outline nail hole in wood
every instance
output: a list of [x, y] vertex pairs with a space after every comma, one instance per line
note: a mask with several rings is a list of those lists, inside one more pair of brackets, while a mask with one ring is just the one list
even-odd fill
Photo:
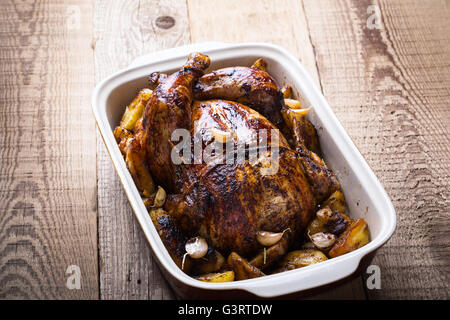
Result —
[[161, 28], [162, 29], [167, 29], [172, 28], [175, 24], [175, 20], [173, 17], [169, 16], [161, 16], [157, 18], [155, 22], [157, 27]]

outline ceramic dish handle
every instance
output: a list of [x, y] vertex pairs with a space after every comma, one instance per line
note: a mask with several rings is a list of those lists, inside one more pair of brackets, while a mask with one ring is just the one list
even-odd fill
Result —
[[200, 43], [196, 43], [178, 47], [172, 48], [165, 50], [147, 54], [137, 57], [129, 66], [129, 68], [138, 67], [158, 58], [159, 60], [161, 56], [164, 56], [166, 59], [172, 56], [178, 56], [180, 53], [197, 51], [201, 52], [210, 49], [215, 49], [228, 47], [231, 45], [223, 42], [202, 42]]

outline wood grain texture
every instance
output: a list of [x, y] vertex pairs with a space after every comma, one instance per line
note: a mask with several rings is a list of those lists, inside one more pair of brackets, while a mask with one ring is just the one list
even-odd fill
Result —
[[[96, 179], [95, 124], [91, 114], [89, 97], [93, 86], [93, 66], [92, 51], [90, 47], [92, 8], [89, 2], [72, 1], [62, 4], [58, 1], [1, 1], [0, 8], [0, 224], [0, 299], [94, 299], [98, 297], [96, 198]], [[66, 270], [69, 265], [78, 265], [81, 270], [81, 289], [69, 290], [66, 286]], [[80, 12], [80, 28], [71, 29], [67, 27], [67, 9], [69, 5], [76, 5], [75, 11]]]
[[[359, 1], [305, 0], [304, 5], [312, 43], [315, 48], [319, 72], [324, 94], [343, 125], [386, 189], [396, 208], [398, 220], [397, 230], [386, 246], [379, 251], [373, 262], [381, 268], [381, 290], [366, 290], [370, 299], [448, 299], [450, 258], [449, 246], [450, 134], [450, 21], [450, 2], [437, 0], [429, 1], [412, 0], [402, 1]], [[369, 5], [378, 5], [381, 13], [380, 28], [370, 29], [367, 24]]]
[[189, 22], [192, 42], [219, 41], [235, 43], [244, 42], [268, 42], [282, 46], [299, 59], [314, 79], [318, 82], [318, 78], [314, 54], [309, 37], [309, 33], [304, 14], [301, 1], [289, 0], [276, 1], [266, 0], [256, 2], [248, 0], [231, 0], [227, 1], [213, 0], [188, 0]]
[[[265, 0], [256, 2], [237, 0], [227, 1], [213, 0], [188, 0], [191, 37], [192, 42], [211, 41], [238, 42], [269, 42], [280, 45], [297, 57], [320, 86], [319, 76], [313, 48], [309, 38], [309, 32], [304, 10], [301, 1], [290, 0], [276, 1]], [[361, 277], [359, 277], [344, 283], [333, 287], [325, 292], [309, 296], [310, 299], [366, 299]]]
[[[392, 239], [377, 254], [373, 262], [381, 268], [382, 290], [366, 290], [361, 278], [306, 298], [449, 299], [450, 254], [449, 250], [450, 156], [450, 2], [445, 0], [330, 0], [276, 1], [162, 0], [22, 1], [4, 0], [0, 5], [0, 299], [176, 299], [151, 256], [151, 250], [136, 221], [100, 136], [96, 132], [90, 108], [90, 98], [94, 84], [113, 72], [125, 67], [137, 56], [157, 50], [199, 41], [224, 41], [228, 42], [265, 41], [280, 45], [299, 58], [319, 85], [337, 116], [390, 195], [398, 214], [398, 227]], [[68, 265], [78, 265], [81, 270], [81, 290], [66, 289]], [[377, 5], [381, 13], [380, 28], [368, 29], [367, 21], [373, 11], [367, 12], [370, 5]], [[68, 20], [79, 16], [80, 27], [68, 27]]]
[[[102, 141], [98, 141], [98, 192], [100, 277], [101, 299], [173, 299], [174, 295], [166, 283], [151, 255], [151, 250], [137, 222]], [[182, 45], [189, 43], [189, 34], [186, 5], [184, 1], [173, 0], [167, 1], [120, 1], [98, 0], [95, 3], [94, 29], [95, 35], [95, 61], [97, 82], [112, 73], [127, 66], [138, 56], [158, 50]]]

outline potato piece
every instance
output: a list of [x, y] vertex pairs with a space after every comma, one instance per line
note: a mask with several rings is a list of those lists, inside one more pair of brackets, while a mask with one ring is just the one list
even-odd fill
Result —
[[133, 135], [131, 131], [125, 129], [120, 127], [121, 126], [117, 126], [114, 131], [113, 133], [115, 138], [118, 144], [119, 149], [124, 156], [125, 156], [127, 147], [129, 142], [133, 137]]
[[260, 58], [256, 60], [251, 67], [251, 68], [258, 69], [264, 71], [266, 71], [267, 65], [266, 59]]
[[152, 92], [150, 89], [144, 88], [138, 94], [133, 100], [126, 108], [121, 120], [120, 125], [124, 129], [133, 131], [135, 126], [136, 122], [142, 117], [143, 111], [147, 103], [151, 96]]
[[354, 220], [352, 219], [347, 215], [341, 212], [335, 211], [333, 211], [333, 214], [329, 221], [325, 226], [328, 232], [338, 236], [343, 233], [346, 229], [346, 228], [352, 224]]
[[234, 281], [235, 275], [233, 271], [225, 271], [227, 272], [217, 273], [213, 273], [205, 274], [196, 278], [196, 279], [200, 281], [217, 283], [220, 282], [230, 282]]
[[289, 84], [285, 84], [281, 89], [282, 94], [284, 99], [291, 99], [293, 97], [293, 93], [292, 88]]
[[343, 193], [339, 190], [336, 190], [322, 205], [322, 207], [329, 207], [331, 210], [336, 211], [343, 213], [347, 212], [347, 206], [345, 198]]
[[123, 139], [132, 137], [132, 132], [119, 126], [117, 126], [113, 132], [114, 136], [118, 142]]
[[331, 233], [338, 236], [354, 221], [350, 217], [345, 214], [341, 212], [331, 210], [329, 207], [325, 207], [316, 212], [316, 216], [309, 224], [307, 228], [307, 234], [310, 236], [320, 232]]
[[316, 216], [309, 224], [307, 228], [307, 233], [308, 235], [312, 235], [316, 233], [322, 232], [326, 232], [325, 223], [321, 222]]
[[126, 149], [125, 161], [131, 175], [139, 191], [146, 197], [150, 197], [155, 191], [155, 184], [149, 171], [146, 165], [145, 154], [139, 142], [135, 138], [131, 138]]
[[164, 245], [168, 251], [170, 255], [179, 268], [183, 270], [184, 272], [189, 273], [192, 268], [193, 264], [193, 260], [188, 256], [185, 257], [184, 268], [182, 268], [183, 262], [183, 258], [186, 252], [185, 249], [185, 244], [187, 240], [180, 230], [175, 224], [173, 220], [167, 212], [161, 209], [154, 209], [149, 212], [150, 216], [155, 227]]
[[[286, 98], [284, 100], [285, 105], [291, 109], [300, 110], [308, 110], [308, 111], [304, 111], [307, 112], [303, 114], [301, 113], [295, 113], [294, 111], [294, 116], [298, 117], [300, 115], [305, 115], [309, 112], [309, 107], [308, 109], [302, 109], [301, 102], [298, 100]], [[287, 112], [291, 112], [295, 110], [287, 110]]]
[[219, 251], [215, 250], [212, 246], [208, 246], [208, 250], [206, 254], [203, 258], [195, 260], [195, 264], [192, 271], [195, 274], [205, 274], [215, 272], [221, 269], [225, 263], [225, 259]]
[[337, 240], [336, 242], [329, 252], [329, 256], [333, 258], [355, 250], [367, 244], [370, 240], [370, 238], [368, 226], [364, 219], [361, 218], [353, 222]]
[[353, 221], [350, 217], [345, 214], [344, 213], [332, 210], [327, 206], [316, 213], [317, 218], [323, 225], [324, 229], [328, 232], [336, 235], [340, 235]]
[[252, 265], [245, 259], [240, 256], [236, 253], [232, 252], [229, 256], [227, 260], [229, 267], [233, 269], [235, 276], [236, 280], [243, 280], [260, 277], [265, 275], [258, 268]]
[[318, 250], [308, 249], [300, 250], [293, 251], [287, 254], [283, 260], [281, 261], [280, 266], [275, 272], [276, 273], [282, 272], [299, 268], [322, 262], [328, 260], [325, 254]]
[[261, 252], [252, 259], [249, 263], [254, 266], [263, 270], [273, 265], [286, 254], [289, 244], [290, 232], [285, 232], [282, 238], [275, 244], [271, 246], [264, 251]]
[[301, 247], [301, 249], [316, 249], [316, 246], [310, 241], [303, 243]]

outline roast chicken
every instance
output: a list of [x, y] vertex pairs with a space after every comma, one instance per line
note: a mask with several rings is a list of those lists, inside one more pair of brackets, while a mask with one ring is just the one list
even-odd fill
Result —
[[[260, 268], [267, 259], [275, 261], [280, 257], [300, 238], [319, 207], [328, 197], [339, 190], [339, 184], [333, 173], [321, 158], [315, 128], [306, 118], [289, 114], [284, 102], [283, 93], [273, 78], [265, 70], [265, 60], [259, 59], [250, 67], [240, 66], [224, 68], [205, 74], [210, 64], [210, 58], [200, 53], [192, 53], [180, 70], [170, 75], [155, 73], [150, 76], [150, 82], [154, 89], [150, 97], [142, 97], [145, 107], [142, 118], [137, 122], [131, 134], [122, 128], [120, 132], [120, 145], [137, 186], [143, 194], [154, 194], [156, 184], [168, 192], [163, 208], [151, 211], [151, 216], [169, 252], [179, 266], [185, 271], [190, 270], [192, 263], [186, 256], [184, 246], [187, 239], [199, 236], [207, 241], [210, 250], [217, 251], [216, 259], [229, 255], [228, 265], [253, 258], [253, 263]], [[262, 257], [263, 246], [257, 238], [261, 231], [282, 235], [282, 241]], [[173, 141], [173, 134], [176, 129], [189, 133], [187, 155], [175, 148], [181, 139]], [[195, 149], [199, 142], [202, 151], [212, 146], [223, 146], [212, 151], [212, 161], [197, 161]], [[266, 149], [258, 149], [257, 141], [263, 137], [267, 143]], [[182, 162], [174, 161], [174, 153]], [[239, 151], [243, 157], [237, 162]], [[276, 155], [277, 163], [272, 161]]]

